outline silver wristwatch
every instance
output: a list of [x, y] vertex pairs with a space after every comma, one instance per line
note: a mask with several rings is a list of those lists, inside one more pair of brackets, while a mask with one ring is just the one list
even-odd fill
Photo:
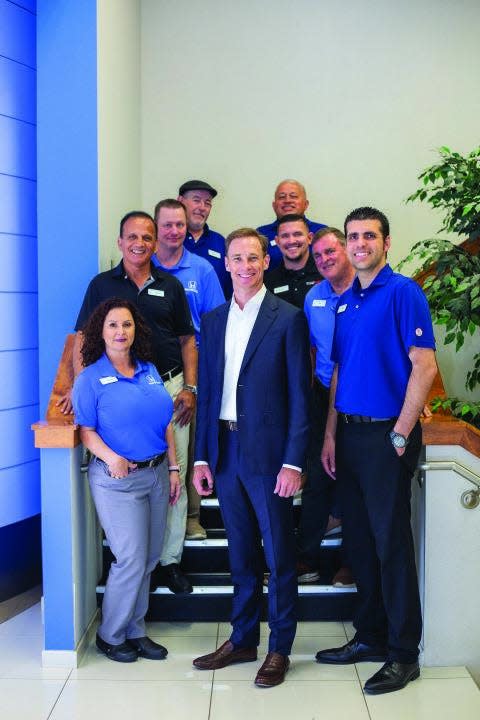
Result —
[[193, 393], [191, 394], [197, 395], [197, 387], [196, 385], [184, 384], [182, 388], [188, 390]]
[[408, 438], [401, 434], [393, 430], [389, 432], [389, 436], [394, 447], [399, 449], [407, 447], [408, 442]]

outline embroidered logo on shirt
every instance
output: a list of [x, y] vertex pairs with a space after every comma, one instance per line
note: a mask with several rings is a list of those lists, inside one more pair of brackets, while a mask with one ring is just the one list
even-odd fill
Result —
[[145, 378], [148, 384], [153, 385], [158, 384], [162, 384], [160, 380], [156, 379], [153, 375], [146, 375], [146, 378]]
[[276, 242], [275, 240], [271, 240], [270, 243], [271, 246], [276, 246]]
[[279, 294], [277, 293], [285, 292], [289, 290], [289, 285], [282, 285], [284, 286], [280, 286], [273, 289], [274, 294]]
[[186, 288], [184, 289], [187, 291], [194, 292], [198, 293], [197, 283], [196, 280], [189, 280]]
[[343, 304], [339, 306], [337, 310], [337, 314], [341, 313], [345, 311], [347, 307], [347, 304]]
[[100, 384], [105, 385], [110, 384], [118, 381], [118, 378], [114, 376], [107, 376], [99, 378]]
[[221, 258], [221, 254], [218, 252], [214, 250], [210, 249], [208, 249], [208, 254], [212, 256], [213, 257], [220, 259]]
[[164, 297], [165, 294], [163, 290], [159, 290], [151, 288], [149, 288], [147, 292], [150, 295], [161, 297]]
[[326, 305], [326, 300], [324, 299], [314, 299], [312, 303], [312, 307], [325, 307]]
[[421, 336], [423, 335], [423, 330], [420, 328], [416, 328], [415, 332], [416, 336], [420, 337]]

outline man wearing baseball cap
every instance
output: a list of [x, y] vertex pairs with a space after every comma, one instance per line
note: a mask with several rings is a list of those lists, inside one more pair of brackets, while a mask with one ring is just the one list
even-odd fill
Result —
[[179, 189], [178, 200], [184, 204], [187, 214], [187, 234], [184, 245], [187, 250], [208, 260], [215, 270], [218, 277], [226, 298], [231, 297], [232, 289], [230, 275], [225, 268], [225, 238], [219, 233], [214, 231], [208, 226], [207, 221], [212, 208], [212, 201], [218, 195], [217, 190], [208, 183], [201, 180], [190, 180], [183, 183]]

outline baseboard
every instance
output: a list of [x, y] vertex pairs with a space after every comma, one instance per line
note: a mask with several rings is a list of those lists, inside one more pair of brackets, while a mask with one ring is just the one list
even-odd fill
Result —
[[79, 666], [96, 632], [97, 622], [99, 615], [99, 609], [97, 609], [90, 622], [85, 632], [77, 645], [76, 650], [42, 650], [42, 666], [46, 668], [53, 667], [59, 667], [75, 669]]

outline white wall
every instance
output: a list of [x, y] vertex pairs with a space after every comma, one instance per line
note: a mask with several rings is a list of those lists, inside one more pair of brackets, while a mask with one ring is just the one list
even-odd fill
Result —
[[441, 222], [428, 208], [402, 205], [406, 196], [416, 188], [416, 176], [424, 166], [436, 160], [432, 150], [444, 143], [464, 152], [478, 144], [480, 46], [477, 39], [480, 10], [477, 0], [399, 0], [395, 4], [381, 0], [346, 0], [340, 4], [319, 0], [202, 0], [142, 0], [142, 199], [146, 206], [175, 191], [185, 178], [201, 176], [220, 189], [211, 225], [225, 232], [239, 225], [266, 222], [272, 218], [270, 205], [275, 184], [284, 177], [297, 177], [306, 183], [311, 202], [311, 217], [341, 226], [346, 213], [358, 204], [373, 204], [385, 210], [391, 219], [394, 243], [390, 258], [396, 263], [415, 240], [434, 234]]
[[129, 210], [140, 208], [140, 116], [141, 112], [140, 95], [140, 0], [97, 0], [98, 88], [98, 123], [99, 269], [106, 270], [120, 258], [116, 246], [120, 218]]
[[361, 204], [372, 204], [384, 210], [391, 220], [393, 244], [389, 259], [395, 265], [415, 241], [434, 235], [442, 222], [428, 207], [404, 204], [404, 200], [417, 186], [417, 174], [437, 159], [433, 149], [445, 144], [463, 153], [478, 145], [480, 46], [478, 39], [480, 8], [477, 0], [399, 0], [395, 3], [378, 0], [345, 0], [341, 4], [320, 0], [202, 0], [141, 0], [141, 75], [142, 79], [141, 156], [142, 203], [149, 210], [159, 198], [174, 195], [185, 178], [201, 177], [220, 189], [211, 218], [211, 226], [225, 233], [241, 225], [255, 225], [272, 220], [271, 201], [275, 184], [284, 177], [298, 177], [308, 188], [311, 218], [341, 227], [347, 211]]

